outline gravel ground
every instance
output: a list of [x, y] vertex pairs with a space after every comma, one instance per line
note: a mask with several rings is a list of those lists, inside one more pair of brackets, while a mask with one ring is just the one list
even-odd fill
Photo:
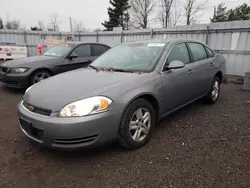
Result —
[[217, 104], [212, 106], [206, 105], [199, 101], [173, 114], [161, 122], [149, 144], [137, 151], [128, 151], [120, 148], [114, 144], [106, 147], [83, 151], [73, 152], [61, 152], [39, 147], [24, 136], [20, 131], [16, 114], [16, 106], [22, 97], [23, 91], [9, 90], [0, 85], [0, 183], [0, 187], [6, 188], [11, 187], [51, 187], [55, 188], [64, 187], [99, 187], [120, 187], [137, 188], [141, 187], [160, 188], [207, 187], [250, 188], [250, 92], [243, 91], [241, 85], [223, 84], [220, 98]]

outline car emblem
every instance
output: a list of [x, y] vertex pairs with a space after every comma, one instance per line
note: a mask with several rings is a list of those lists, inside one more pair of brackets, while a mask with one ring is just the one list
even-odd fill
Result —
[[35, 108], [33, 106], [29, 105], [27, 108], [31, 111], [34, 111]]

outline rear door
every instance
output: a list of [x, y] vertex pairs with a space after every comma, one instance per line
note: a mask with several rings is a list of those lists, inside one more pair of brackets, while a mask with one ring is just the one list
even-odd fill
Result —
[[212, 78], [211, 69], [213, 66], [213, 57], [209, 57], [208, 53], [206, 50], [204, 45], [200, 43], [190, 42], [188, 44], [187, 42], [190, 51], [192, 62], [192, 63], [194, 66], [194, 73], [195, 71], [194, 77], [195, 89], [194, 87], [195, 96], [198, 97], [206, 93], [212, 82]]
[[109, 47], [104, 45], [98, 44], [92, 44], [91, 47], [91, 51], [93, 52], [91, 52], [94, 59], [95, 59], [97, 58], [111, 48]]

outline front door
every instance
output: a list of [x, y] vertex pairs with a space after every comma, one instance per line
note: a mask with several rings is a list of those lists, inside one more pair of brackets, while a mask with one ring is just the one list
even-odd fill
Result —
[[[88, 66], [93, 60], [94, 62], [95, 57], [91, 56], [91, 48], [89, 44], [85, 44], [77, 47], [73, 50], [69, 56], [69, 58], [64, 59], [64, 61], [60, 66], [60, 72], [64, 72], [80, 68]], [[74, 56], [74, 58], [70, 58], [70, 56]]]
[[162, 86], [161, 90], [163, 103], [164, 105], [162, 109], [163, 109], [163, 113], [165, 114], [185, 104], [191, 100], [193, 99], [194, 92], [191, 90], [196, 86], [193, 84], [194, 72], [194, 65], [190, 63], [190, 58], [187, 47], [185, 43], [179, 43], [174, 46], [171, 50], [167, 59], [166, 66], [172, 61], [177, 60], [182, 61], [185, 65], [185, 67], [177, 69], [167, 70], [163, 70], [162, 75]]

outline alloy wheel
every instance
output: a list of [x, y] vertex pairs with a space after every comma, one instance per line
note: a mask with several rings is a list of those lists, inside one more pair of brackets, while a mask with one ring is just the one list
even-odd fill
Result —
[[138, 142], [144, 140], [148, 134], [150, 129], [151, 123], [151, 115], [149, 111], [145, 108], [140, 108], [136, 110], [132, 116], [132, 117], [130, 121], [129, 128], [130, 134], [133, 140]]

